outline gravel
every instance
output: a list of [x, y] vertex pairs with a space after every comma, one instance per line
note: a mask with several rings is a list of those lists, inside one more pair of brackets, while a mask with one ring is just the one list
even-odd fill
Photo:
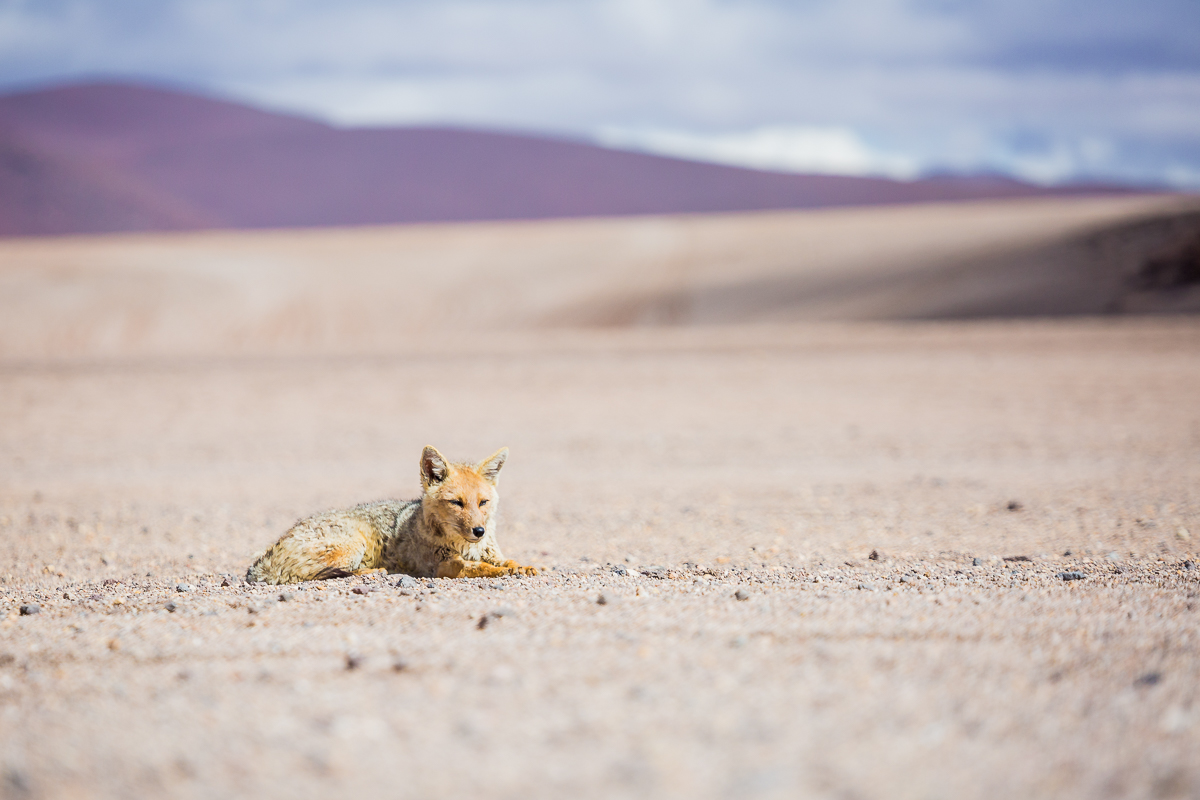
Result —
[[[1092, 320], [702, 331], [655, 327], [533, 342], [376, 355], [1, 365], [0, 488], [0, 785], [23, 797], [403, 796], [700, 798], [865, 797], [1191, 797], [1199, 791], [1200, 582], [1195, 545], [1175, 533], [1200, 526], [1200, 467], [1188, 431], [1200, 429], [1200, 410], [1178, 398], [1200, 395], [1200, 324], [1179, 319], [1126, 322]], [[283, 588], [229, 581], [300, 515], [417, 490], [415, 457], [426, 442], [463, 458], [512, 447], [502, 481], [500, 540], [506, 556], [545, 568], [539, 576], [498, 580], [353, 577]], [[990, 554], [1027, 554], [1028, 562], [1004, 562]], [[37, 603], [42, 614], [21, 618], [18, 606]]]

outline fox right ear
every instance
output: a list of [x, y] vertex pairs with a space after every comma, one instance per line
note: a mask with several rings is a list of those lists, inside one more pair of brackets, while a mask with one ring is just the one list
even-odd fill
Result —
[[426, 446], [423, 451], [420, 464], [422, 486], [426, 488], [445, 480], [449, 472], [447, 462], [437, 449], [431, 446]]

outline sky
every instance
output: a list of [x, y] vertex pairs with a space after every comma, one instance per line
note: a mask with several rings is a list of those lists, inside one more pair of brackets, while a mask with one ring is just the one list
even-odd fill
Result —
[[115, 78], [164, 84], [312, 116], [343, 126], [445, 124], [551, 134], [614, 146], [769, 169], [907, 178], [936, 173], [997, 172], [1041, 183], [1121, 181], [1200, 189], [1200, 0], [863, 0], [859, 2], [752, 0], [391, 0], [0, 0], [0, 92], [68, 82]]

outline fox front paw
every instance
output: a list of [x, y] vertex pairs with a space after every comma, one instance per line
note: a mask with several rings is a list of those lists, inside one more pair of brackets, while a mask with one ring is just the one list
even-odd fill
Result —
[[519, 564], [514, 560], [508, 560], [501, 565], [504, 569], [509, 570], [509, 574], [518, 575], [534, 576], [538, 574], [537, 568], [530, 566], [524, 566]]

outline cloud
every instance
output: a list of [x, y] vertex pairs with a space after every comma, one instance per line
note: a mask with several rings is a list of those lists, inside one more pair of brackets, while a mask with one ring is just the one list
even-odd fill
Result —
[[1096, 177], [1193, 182], [1200, 159], [1200, 19], [1191, 0], [1054, 0], [863, 0], [853, 3], [813, 0], [342, 0], [12, 0], [0, 6], [0, 85], [112, 75], [185, 84], [350, 125], [445, 123], [542, 131], [600, 140], [739, 163], [893, 175], [940, 169], [996, 169], [1048, 180]]
[[744, 132], [708, 135], [679, 131], [627, 129], [611, 127], [600, 129], [597, 142], [610, 147], [639, 150], [665, 155], [773, 171], [851, 175], [881, 175], [901, 179], [912, 179], [920, 173], [920, 165], [915, 158], [883, 153], [868, 146], [855, 131], [847, 128], [768, 126]]

